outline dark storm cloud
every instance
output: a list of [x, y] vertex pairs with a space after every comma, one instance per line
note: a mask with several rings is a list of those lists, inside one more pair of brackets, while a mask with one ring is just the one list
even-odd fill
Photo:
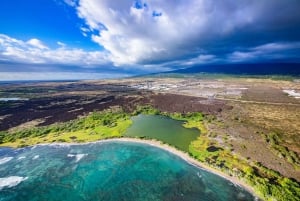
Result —
[[[94, 35], [93, 40], [101, 45], [112, 54], [111, 61], [117, 65], [128, 64], [141, 64], [145, 65], [161, 64], [167, 62], [173, 62], [177, 60], [188, 60], [197, 58], [200, 56], [215, 55], [214, 60], [230, 62], [231, 56], [237, 52], [246, 52], [257, 47], [270, 44], [278, 44], [287, 43], [291, 46], [300, 40], [300, 0], [291, 0], [287, 1], [281, 0], [226, 0], [222, 1], [202, 0], [178, 0], [172, 3], [168, 1], [159, 0], [153, 1], [137, 1], [127, 0], [120, 4], [118, 2], [106, 0], [100, 2], [96, 0], [81, 0], [77, 8], [80, 17], [84, 18], [91, 29], [98, 29], [97, 24], [102, 24], [106, 26], [108, 30], [100, 31], [100, 35]], [[275, 50], [276, 57], [286, 57], [288, 60], [290, 51], [286, 51], [282, 48], [281, 53]], [[162, 14], [157, 19], [153, 19], [153, 12], [158, 12]], [[140, 6], [137, 8], [133, 2], [138, 2], [139, 5], [147, 4], [147, 7]], [[299, 51], [298, 47], [296, 44], [292, 55]], [[260, 59], [269, 59], [273, 57], [268, 56]], [[268, 55], [273, 53], [269, 50]]]

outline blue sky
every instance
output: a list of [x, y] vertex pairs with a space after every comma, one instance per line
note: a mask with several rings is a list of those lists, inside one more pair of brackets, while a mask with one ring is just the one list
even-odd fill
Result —
[[125, 0], [119, 1], [105, 0], [5, 0], [0, 3], [0, 80], [11, 79], [90, 79], [126, 76], [137, 74], [164, 71], [180, 68], [185, 68], [197, 65], [217, 63], [282, 62], [300, 62], [300, 0], [242, 0], [238, 1], [232, 0], [215, 1], [207, 0], [178, 0], [174, 1], [156, 0]]
[[99, 45], [93, 42], [88, 38], [82, 35], [80, 28], [85, 22], [79, 18], [73, 8], [67, 5], [63, 1], [45, 0], [39, 0], [38, 2], [33, 0], [11, 0], [7, 1], [1, 2], [0, 23], [1, 24], [0, 31], [1, 33], [17, 39], [26, 41], [32, 38], [37, 38], [52, 48], [58, 47], [57, 42], [62, 41], [70, 47], [81, 47], [90, 50], [99, 50]]

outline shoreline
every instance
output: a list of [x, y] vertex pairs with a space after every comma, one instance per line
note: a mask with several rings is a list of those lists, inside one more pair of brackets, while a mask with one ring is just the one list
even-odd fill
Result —
[[[74, 143], [48, 143], [38, 144], [26, 147], [21, 148], [17, 148], [18, 149], [29, 148], [33, 148], [36, 146], [66, 146], [79, 145], [92, 144], [110, 142], [125, 142], [140, 143], [156, 147], [157, 148], [161, 149], [177, 156], [188, 163], [198, 168], [202, 169], [211, 173], [219, 176], [244, 189], [250, 193], [255, 197], [261, 199], [255, 192], [253, 188], [242, 181], [238, 178], [233, 176], [230, 176], [219, 170], [211, 167], [193, 158], [187, 153], [177, 149], [176, 148], [164, 143], [161, 141], [153, 139], [143, 139], [135, 138], [124, 137], [120, 138], [117, 138], [105, 139], [92, 142]], [[11, 148], [12, 147], [5, 147], [7, 148]]]
[[162, 149], [181, 158], [181, 159], [194, 166], [198, 168], [202, 169], [211, 173], [219, 176], [231, 182], [235, 185], [237, 185], [250, 193], [255, 197], [261, 199], [255, 192], [254, 189], [237, 178], [233, 176], [230, 176], [221, 171], [211, 167], [191, 157], [189, 154], [177, 149], [176, 148], [157, 140], [148, 139], [150, 140], [148, 140], [136, 138], [117, 138], [115, 139], [109, 139], [98, 141], [99, 142], [129, 142], [146, 144], [158, 148]]

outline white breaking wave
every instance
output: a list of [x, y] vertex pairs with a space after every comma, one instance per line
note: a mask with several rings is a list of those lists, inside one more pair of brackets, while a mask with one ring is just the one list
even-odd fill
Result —
[[199, 172], [198, 173], [197, 171], [197, 175], [201, 180], [202, 176]]
[[0, 161], [0, 165], [8, 162], [14, 158], [12, 157], [3, 157], [5, 158], [1, 158]]
[[33, 150], [39, 145], [35, 145], [31, 147], [31, 150]]
[[25, 180], [29, 178], [27, 177], [11, 176], [10, 176], [9, 177], [1, 178], [0, 179], [0, 190], [2, 190], [4, 188], [10, 188], [16, 186], [23, 181], [25, 181]]
[[39, 158], [39, 155], [35, 155], [33, 158], [33, 160], [35, 160]]
[[17, 159], [20, 160], [27, 158], [24, 156], [21, 156]]
[[88, 155], [89, 154], [69, 154], [66, 156], [71, 157], [75, 157], [76, 158], [76, 162], [78, 162], [84, 157]]
[[[67, 147], [67, 148], [73, 145], [74, 144], [76, 143], [52, 143], [50, 144], [44, 144], [45, 147], [46, 146], [55, 147], [56, 148]], [[43, 146], [43, 145], [41, 145], [39, 146]]]

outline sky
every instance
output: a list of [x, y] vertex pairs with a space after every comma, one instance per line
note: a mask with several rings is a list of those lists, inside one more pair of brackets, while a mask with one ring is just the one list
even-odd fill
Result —
[[67, 0], [2, 0], [0, 4], [0, 80], [63, 79], [97, 79], [123, 77], [140, 74], [158, 72], [209, 64], [277, 62], [300, 62], [300, 0], [224, 0], [220, 1], [208, 0]]

